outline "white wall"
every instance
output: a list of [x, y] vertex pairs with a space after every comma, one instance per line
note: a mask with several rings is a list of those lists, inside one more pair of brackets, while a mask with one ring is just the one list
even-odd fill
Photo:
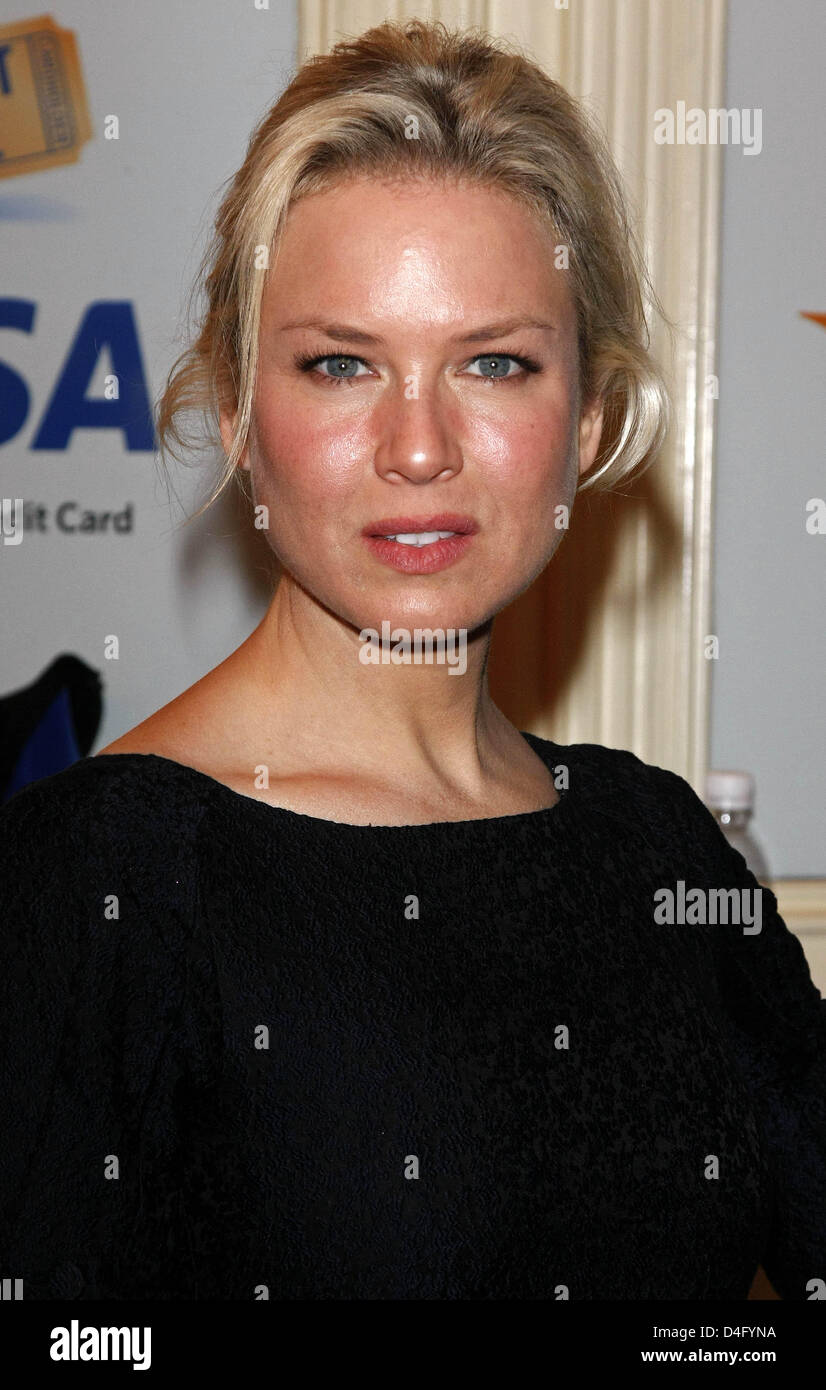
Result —
[[826, 110], [823, 97], [826, 60], [826, 7], [821, 0], [729, 0], [726, 107], [762, 108], [762, 153], [749, 157], [732, 145], [725, 150], [715, 538], [714, 630], [720, 637], [720, 658], [713, 667], [711, 766], [749, 769], [758, 781], [755, 832], [761, 838], [773, 876], [826, 876], [826, 537], [805, 533], [806, 500], [826, 496], [826, 330], [799, 316], [799, 311], [826, 312]]

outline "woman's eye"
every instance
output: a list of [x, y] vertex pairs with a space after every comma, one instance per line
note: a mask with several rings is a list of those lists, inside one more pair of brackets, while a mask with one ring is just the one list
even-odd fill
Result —
[[347, 380], [357, 375], [357, 367], [365, 365], [361, 360], [355, 357], [343, 355], [331, 355], [317, 360], [317, 365], [332, 364], [330, 372], [323, 372], [319, 374], [334, 380]]
[[514, 374], [507, 370], [511, 364], [520, 367], [520, 362], [518, 358], [504, 354], [485, 354], [476, 358], [471, 365], [478, 364], [481, 370], [479, 374], [489, 379], [502, 379]]

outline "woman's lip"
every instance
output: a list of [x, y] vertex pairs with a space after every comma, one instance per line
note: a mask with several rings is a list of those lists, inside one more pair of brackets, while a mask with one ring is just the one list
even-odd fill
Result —
[[410, 516], [398, 516], [381, 519], [364, 527], [362, 534], [368, 537], [385, 537], [390, 535], [426, 533], [440, 531], [450, 531], [463, 535], [472, 535], [479, 529], [473, 518], [464, 514], [444, 513], [433, 516], [414, 518]]
[[[446, 568], [460, 559], [472, 542], [472, 533], [457, 533], [450, 537], [420, 546], [407, 544], [388, 539], [383, 535], [364, 535], [365, 542], [379, 561], [403, 573], [412, 574], [431, 574]], [[450, 530], [448, 525], [432, 529]]]

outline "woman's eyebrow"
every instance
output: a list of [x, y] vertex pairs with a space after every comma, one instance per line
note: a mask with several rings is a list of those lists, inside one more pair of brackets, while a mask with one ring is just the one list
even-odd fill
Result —
[[[530, 317], [515, 317], [481, 326], [466, 333], [459, 333], [450, 338], [451, 342], [473, 342], [506, 335], [520, 329], [531, 328], [555, 332], [555, 326], [542, 320]], [[296, 329], [313, 329], [332, 337], [370, 345], [384, 346], [385, 340], [379, 336], [370, 334], [351, 325], [326, 322], [317, 319], [292, 320], [280, 326], [279, 331], [288, 331]]]

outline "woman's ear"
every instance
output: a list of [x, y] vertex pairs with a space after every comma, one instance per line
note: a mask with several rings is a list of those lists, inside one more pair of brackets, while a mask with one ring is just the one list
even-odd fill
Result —
[[579, 438], [579, 472], [582, 477], [592, 466], [599, 450], [604, 418], [604, 402], [600, 397], [596, 397], [581, 408]]

